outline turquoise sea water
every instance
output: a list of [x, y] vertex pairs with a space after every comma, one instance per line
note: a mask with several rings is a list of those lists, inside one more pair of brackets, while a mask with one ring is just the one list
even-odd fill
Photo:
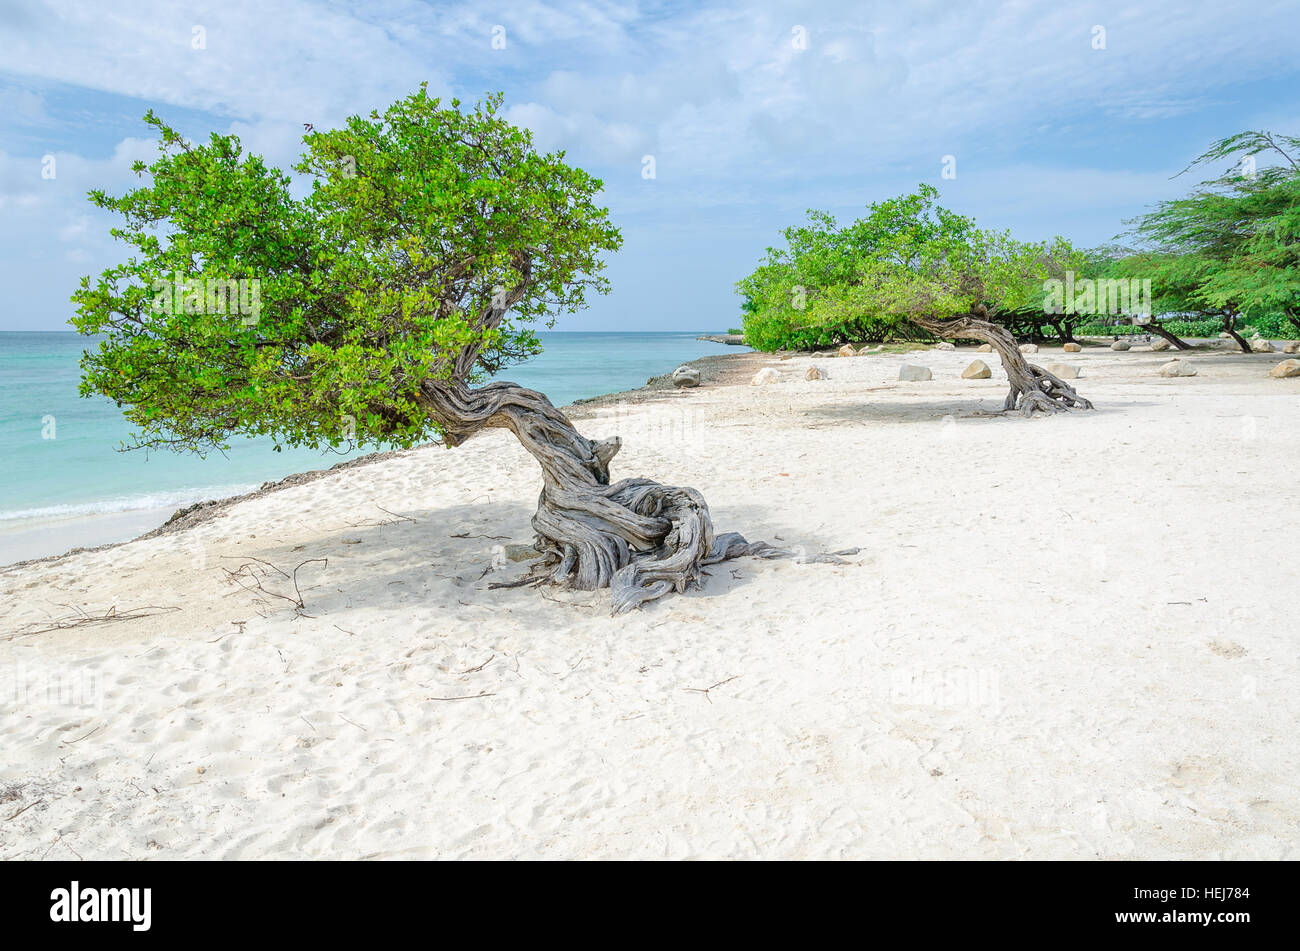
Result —
[[[330, 466], [349, 456], [306, 449], [274, 451], [270, 440], [234, 438], [229, 456], [211, 454], [204, 459], [167, 452], [115, 451], [129, 436], [130, 426], [110, 400], [78, 397], [79, 359], [89, 340], [74, 333], [0, 333], [0, 530], [64, 519], [182, 506], [198, 500], [236, 494], [291, 473]], [[696, 357], [740, 349], [696, 340], [696, 333], [583, 333], [543, 332], [544, 354], [504, 372], [502, 377], [545, 392], [557, 406], [578, 399], [641, 386], [649, 378]]]

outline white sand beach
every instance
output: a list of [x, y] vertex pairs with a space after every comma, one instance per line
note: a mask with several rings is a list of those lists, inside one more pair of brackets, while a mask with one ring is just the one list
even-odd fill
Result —
[[[1295, 539], [1300, 536], [1300, 379], [1270, 379], [1281, 354], [1193, 353], [1197, 377], [1164, 380], [1154, 372], [1171, 354], [1046, 348], [1034, 359], [1082, 366], [1077, 386], [1099, 409], [1031, 420], [999, 414], [1006, 383], [996, 359], [969, 349], [837, 359], [749, 359], [782, 375], [772, 386], [712, 384], [573, 411], [586, 436], [622, 435], [614, 478], [638, 475], [701, 490], [718, 527], [813, 554], [859, 548], [840, 565], [742, 559], [712, 567], [706, 587], [610, 618], [607, 594], [486, 587], [523, 572], [495, 546], [526, 544], [541, 477], [509, 433], [489, 431], [455, 450], [426, 447], [246, 500], [187, 530], [0, 571], [0, 859], [37, 858], [1294, 858], [1300, 826], [1300, 664]], [[977, 355], [994, 367], [992, 380], [962, 380], [958, 374]], [[931, 367], [931, 382], [898, 383], [900, 363]], [[76, 614], [129, 617], [48, 630]], [[805, 381], [814, 364], [831, 378]]]

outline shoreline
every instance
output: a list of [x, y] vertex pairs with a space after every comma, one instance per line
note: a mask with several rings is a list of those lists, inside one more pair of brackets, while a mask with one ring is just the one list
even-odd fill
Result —
[[[32, 556], [0, 564], [0, 574], [29, 565], [51, 562], [76, 554], [104, 552], [136, 541], [172, 534], [202, 523], [235, 505], [289, 488], [307, 484], [343, 470], [374, 464], [437, 445], [432, 441], [406, 449], [380, 450], [321, 469], [311, 469], [266, 482], [248, 492], [194, 503], [180, 508], [162, 507], [121, 513], [81, 516], [49, 521], [56, 524], [28, 527], [9, 533], [0, 530], [0, 543], [16, 538], [15, 547], [39, 548], [40, 536], [67, 531], [77, 535], [101, 534], [112, 525], [133, 526], [131, 536], [114, 541], [72, 545], [57, 552]], [[644, 386], [585, 398], [558, 408], [575, 420], [589, 418], [589, 410], [625, 403], [629, 405], [643, 403], [677, 391], [670, 381], [672, 367], [664, 373], [650, 378]], [[707, 355], [687, 362], [701, 371], [701, 388], [742, 383], [748, 366], [766, 356], [756, 351]]]

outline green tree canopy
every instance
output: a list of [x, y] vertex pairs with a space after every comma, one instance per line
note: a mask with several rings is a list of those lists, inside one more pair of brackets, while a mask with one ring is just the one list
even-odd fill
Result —
[[1300, 329], [1300, 164], [1300, 139], [1253, 130], [1223, 138], [1192, 162], [1184, 171], [1230, 160], [1230, 166], [1224, 172], [1204, 181], [1186, 197], [1158, 203], [1152, 211], [1129, 222], [1140, 250], [1128, 263], [1129, 269], [1150, 274], [1162, 307], [1172, 311], [1222, 317], [1230, 333], [1239, 319], [1253, 320], [1281, 313]]
[[919, 319], [940, 320], [984, 306], [992, 316], [1025, 308], [1042, 309], [1043, 281], [1068, 267], [1079, 255], [1065, 241], [1037, 244], [1018, 242], [1007, 233], [978, 229], [973, 220], [939, 206], [937, 189], [923, 183], [915, 193], [871, 204], [865, 216], [842, 227], [827, 213], [810, 210], [808, 224], [784, 230], [785, 247], [769, 249], [759, 267], [736, 286], [747, 303], [746, 337], [762, 350], [767, 337], [777, 337], [787, 328], [843, 326], [850, 320], [904, 331]]
[[906, 333], [910, 327], [941, 336], [987, 340], [999, 351], [1012, 383], [1007, 409], [1018, 405], [1027, 412], [1090, 405], [1059, 379], [1023, 359], [1010, 332], [997, 321], [1028, 309], [1041, 312], [1044, 305], [1044, 282], [1073, 259], [1074, 252], [1065, 242], [1032, 244], [1016, 241], [1008, 233], [979, 229], [971, 219], [938, 205], [938, 190], [924, 183], [915, 193], [870, 204], [864, 217], [842, 227], [826, 213], [810, 212], [808, 225], [785, 230], [786, 247], [769, 249], [757, 270], [736, 285], [748, 306], [745, 321], [746, 340], [762, 350], [786, 346], [792, 331], [810, 327], [845, 326], [853, 321]]
[[[311, 194], [296, 200], [288, 175], [243, 152], [237, 136], [213, 134], [206, 144], [192, 144], [151, 113], [145, 119], [160, 135], [158, 159], [134, 168], [147, 183], [117, 198], [94, 190], [90, 200], [125, 219], [112, 233], [131, 247], [130, 259], [80, 283], [74, 325], [83, 333], [107, 336], [84, 360], [83, 393], [100, 392], [124, 405], [139, 443], [199, 451], [224, 445], [230, 434], [268, 435], [290, 445], [386, 444], [406, 446], [441, 432], [439, 421], [421, 405], [421, 384], [433, 380], [469, 382], [539, 349], [532, 326], [583, 306], [589, 291], [606, 292], [601, 253], [619, 248], [621, 237], [595, 199], [601, 181], [563, 162], [563, 153], [539, 154], [528, 133], [502, 120], [498, 95], [467, 111], [443, 107], [423, 89], [380, 113], [350, 118], [340, 130], [308, 133], [298, 171], [311, 176]], [[241, 281], [237, 303], [222, 288]]]

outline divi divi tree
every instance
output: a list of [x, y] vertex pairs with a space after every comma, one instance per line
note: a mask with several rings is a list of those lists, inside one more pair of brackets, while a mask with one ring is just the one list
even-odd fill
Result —
[[842, 227], [827, 213], [810, 212], [808, 225], [785, 229], [785, 248], [769, 248], [762, 264], [736, 286], [747, 302], [746, 331], [748, 340], [751, 326], [769, 324], [786, 328], [868, 322], [883, 329], [917, 327], [938, 337], [986, 341], [999, 355], [1010, 385], [1003, 410], [1018, 410], [1026, 415], [1093, 406], [1062, 379], [1025, 359], [1005, 320], [1030, 308], [1042, 313], [1047, 298], [1046, 285], [1053, 277], [1053, 247], [1017, 242], [1005, 233], [978, 229], [972, 220], [937, 205], [938, 190], [923, 184], [915, 193], [871, 204], [865, 216]]
[[540, 556], [527, 579], [591, 590], [610, 585], [615, 613], [698, 582], [704, 565], [742, 554], [776, 553], [733, 533], [714, 535], [707, 505], [697, 491], [636, 478], [610, 483], [610, 465], [621, 440], [586, 438], [541, 393], [489, 377], [540, 348], [532, 327], [584, 306], [589, 293], [607, 293], [602, 255], [620, 247], [621, 235], [595, 200], [602, 183], [554, 154], [537, 153], [528, 134], [500, 117], [500, 95], [462, 112], [457, 101], [444, 108], [423, 89], [380, 113], [351, 118], [338, 130], [307, 133], [298, 172], [311, 177], [310, 194], [294, 198], [289, 175], [242, 151], [238, 138], [213, 134], [205, 144], [191, 143], [151, 113], [145, 117], [160, 138], [158, 159], [134, 166], [146, 183], [119, 197], [93, 190], [91, 202], [125, 219], [112, 233], [132, 247], [129, 260], [81, 282], [73, 324], [83, 333], [106, 336], [83, 360], [82, 393], [102, 393], [124, 407], [137, 445], [200, 452], [224, 447], [232, 434], [273, 436], [278, 446], [411, 445], [435, 437], [454, 447], [485, 428], [508, 428], [541, 466], [543, 486], [533, 525]]

